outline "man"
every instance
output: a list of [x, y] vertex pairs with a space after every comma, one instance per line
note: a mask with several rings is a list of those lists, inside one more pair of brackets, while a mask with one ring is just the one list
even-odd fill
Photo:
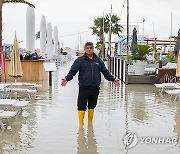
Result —
[[119, 80], [115, 79], [110, 73], [107, 69], [105, 65], [102, 60], [98, 57], [96, 55], [94, 52], [94, 46], [92, 42], [87, 42], [84, 47], [85, 53], [82, 57], [77, 58], [71, 67], [70, 71], [64, 79], [62, 79], [61, 85], [66, 87], [67, 82], [73, 79], [73, 75], [74, 77], [77, 72], [79, 72], [78, 78], [79, 82], [79, 92], [77, 104], [78, 108], [79, 126], [79, 127], [83, 127], [84, 123], [84, 118], [85, 112], [88, 106], [88, 124], [91, 125], [93, 124], [94, 109], [96, 106], [99, 93], [99, 88], [101, 80], [101, 73], [104, 75], [105, 79], [106, 79], [113, 82], [116, 86], [120, 86]]

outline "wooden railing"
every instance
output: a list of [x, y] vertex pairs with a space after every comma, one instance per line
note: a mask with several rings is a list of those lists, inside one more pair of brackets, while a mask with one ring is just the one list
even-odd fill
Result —
[[156, 75], [156, 83], [172, 83], [177, 82], [176, 71], [176, 69], [171, 69], [159, 68], [158, 70], [157, 68]]

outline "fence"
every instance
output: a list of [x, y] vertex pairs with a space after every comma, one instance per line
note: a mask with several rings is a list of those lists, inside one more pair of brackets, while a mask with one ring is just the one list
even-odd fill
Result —
[[125, 83], [128, 84], [128, 66], [127, 61], [121, 59], [117, 57], [112, 57], [108, 59], [108, 68], [111, 73], [116, 77]]

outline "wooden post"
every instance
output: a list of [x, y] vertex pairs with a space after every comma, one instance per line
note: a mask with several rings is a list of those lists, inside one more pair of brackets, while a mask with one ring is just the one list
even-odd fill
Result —
[[125, 67], [126, 69], [126, 78], [125, 76], [126, 80], [126, 84], [128, 84], [128, 70], [129, 58], [129, 54], [128, 56], [129, 52], [129, 0], [127, 0], [127, 66]]
[[[1, 59], [2, 45], [2, 0], [0, 0], [0, 71], [1, 69], [2, 64]], [[0, 83], [1, 81], [1, 71], [0, 73]]]
[[106, 59], [105, 46], [104, 33], [104, 11], [103, 14], [103, 38], [102, 42], [103, 40], [102, 47], [103, 55], [104, 61]]
[[172, 43], [172, 37], [171, 39], [172, 35], [172, 11], [171, 13], [171, 17], [170, 30], [170, 54], [174, 54], [172, 52], [172, 46], [171, 48], [172, 44], [171, 41]]
[[109, 45], [108, 49], [109, 47], [109, 52], [110, 56], [110, 58], [112, 53], [111, 52], [111, 40], [112, 26], [112, 18], [111, 20], [112, 16], [112, 3], [111, 5], [111, 10], [109, 16], [110, 21], [109, 34], [109, 43], [108, 47]]
[[49, 71], [49, 86], [52, 86], [52, 71]]
[[159, 68], [162, 68], [162, 60], [159, 60]]

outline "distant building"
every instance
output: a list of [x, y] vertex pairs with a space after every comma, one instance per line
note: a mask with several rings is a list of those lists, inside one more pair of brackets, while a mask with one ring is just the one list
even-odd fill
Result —
[[[13, 48], [13, 44], [8, 44], [4, 43], [3, 45], [3, 49], [5, 54], [5, 58], [10, 58], [11, 57], [11, 53]], [[21, 48], [19, 48], [19, 53], [22, 54], [23, 53], [23, 49]]]
[[[127, 35], [120, 35], [120, 37], [118, 39], [118, 45], [117, 54], [120, 55], [126, 55], [127, 54], [126, 50], [127, 52]], [[143, 36], [144, 35], [139, 35], [138, 34], [137, 39], [138, 44], [142, 44], [147, 42], [143, 41], [145, 40], [149, 37], [147, 35]], [[129, 46], [131, 46], [132, 36], [134, 35], [130, 34], [132, 35], [129, 35]]]

